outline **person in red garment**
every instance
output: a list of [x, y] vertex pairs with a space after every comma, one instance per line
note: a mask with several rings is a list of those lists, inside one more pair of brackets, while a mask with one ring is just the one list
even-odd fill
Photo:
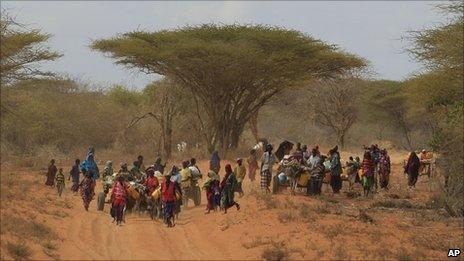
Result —
[[116, 225], [122, 225], [123, 220], [124, 208], [126, 204], [128, 195], [127, 186], [122, 175], [118, 175], [116, 183], [113, 186], [111, 197], [112, 205], [112, 215], [115, 217], [116, 221]]
[[[165, 180], [161, 185], [161, 199], [164, 205], [164, 219], [167, 226], [168, 227], [174, 227], [175, 225], [173, 221], [174, 221], [174, 208], [177, 200], [176, 195], [176, 191], [180, 191], [180, 188], [177, 182], [171, 180], [171, 174], [175, 171], [170, 171], [172, 172], [168, 172], [165, 176]], [[176, 170], [175, 166], [173, 166], [173, 170]]]
[[220, 190], [219, 185], [219, 177], [211, 168], [208, 173], [208, 177], [203, 185], [203, 189], [206, 191], [207, 205], [206, 211], [205, 214], [209, 214], [211, 210], [215, 210], [215, 204], [214, 197], [216, 193]]
[[146, 191], [148, 196], [151, 196], [156, 189], [159, 185], [159, 181], [158, 180], [154, 175], [154, 170], [153, 168], [149, 168], [146, 170], [146, 174], [149, 176], [145, 179], [144, 185], [146, 186]]
[[53, 187], [54, 187], [55, 183], [55, 177], [57, 172], [57, 168], [55, 165], [55, 161], [53, 158], [50, 162], [48, 169], [47, 175], [47, 179], [45, 185], [47, 185]]

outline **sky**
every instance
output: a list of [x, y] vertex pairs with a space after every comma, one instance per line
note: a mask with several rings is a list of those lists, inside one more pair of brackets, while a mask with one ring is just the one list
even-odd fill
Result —
[[65, 55], [59, 60], [43, 64], [43, 68], [103, 86], [121, 84], [133, 89], [140, 89], [150, 82], [159, 78], [159, 75], [148, 75], [113, 64], [113, 60], [97, 52], [90, 50], [88, 46], [93, 40], [110, 37], [122, 33], [139, 29], [154, 31], [212, 22], [217, 23], [263, 24], [295, 29], [367, 59], [370, 63], [374, 78], [396, 80], [402, 80], [421, 69], [421, 65], [415, 61], [404, 51], [409, 42], [401, 38], [407, 36], [409, 31], [431, 27], [445, 21], [445, 17], [441, 16], [433, 7], [439, 2], [427, 1], [301, 1], [225, 1], [181, 1], [175, 2], [159, 1], [104, 1], [100, 2], [86, 1], [1, 1], [2, 9], [6, 11], [18, 21], [32, 28], [38, 28], [53, 35], [49, 43], [50, 47]]

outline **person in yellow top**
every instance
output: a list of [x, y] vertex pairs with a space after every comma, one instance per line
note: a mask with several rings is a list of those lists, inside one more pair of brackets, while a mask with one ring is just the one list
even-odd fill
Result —
[[192, 176], [191, 171], [188, 167], [189, 163], [188, 161], [183, 161], [182, 164], [182, 168], [180, 171], [181, 178], [181, 182], [182, 196], [183, 194], [182, 200], [182, 204], [185, 206], [183, 207], [187, 207], [188, 203], [188, 196], [191, 185], [191, 180]]
[[245, 194], [244, 193], [242, 187], [242, 183], [245, 177], [246, 173], [246, 169], [244, 165], [242, 164], [242, 160], [243, 159], [239, 158], [237, 160], [237, 165], [234, 169], [234, 172], [236, 176], [237, 182], [237, 186], [235, 189], [236, 193], [237, 191], [241, 197]]

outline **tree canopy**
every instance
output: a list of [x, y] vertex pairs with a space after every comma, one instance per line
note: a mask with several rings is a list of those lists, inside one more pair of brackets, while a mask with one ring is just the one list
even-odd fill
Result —
[[37, 29], [27, 29], [23, 26], [15, 21], [7, 15], [2, 15], [0, 22], [0, 41], [1, 45], [0, 52], [0, 65], [1, 85], [8, 84], [14, 81], [29, 78], [35, 76], [47, 76], [52, 74], [41, 70], [36, 65], [41, 62], [56, 60], [62, 55], [51, 50], [43, 44], [48, 41], [51, 36], [43, 33]]
[[257, 112], [268, 100], [286, 88], [307, 79], [332, 77], [365, 66], [365, 61], [355, 56], [341, 51], [335, 47], [297, 31], [260, 25], [227, 25], [206, 24], [198, 26], [189, 26], [175, 30], [165, 30], [154, 32], [136, 31], [122, 34], [109, 39], [95, 40], [90, 48], [106, 53], [119, 64], [146, 72], [164, 75], [173, 79], [199, 99], [203, 105], [214, 130], [210, 141], [212, 149], [218, 141], [223, 149], [236, 146], [245, 125], [253, 114]]

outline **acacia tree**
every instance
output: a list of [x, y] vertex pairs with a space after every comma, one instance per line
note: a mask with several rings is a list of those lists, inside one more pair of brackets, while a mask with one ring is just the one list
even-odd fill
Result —
[[9, 84], [17, 80], [25, 79], [36, 76], [48, 76], [52, 73], [40, 70], [37, 65], [41, 62], [55, 60], [62, 56], [58, 53], [53, 51], [43, 44], [49, 40], [51, 36], [43, 33], [39, 30], [35, 29], [27, 29], [2, 11], [2, 17], [0, 20], [0, 42], [1, 46], [0, 51], [0, 81], [1, 85]]
[[440, 160], [442, 164], [437, 164], [445, 177], [444, 193], [445, 197], [444, 207], [453, 216], [464, 216], [464, 176], [463, 172], [464, 164], [464, 138], [463, 134], [464, 110], [463, 88], [464, 80], [464, 35], [463, 31], [464, 23], [464, 4], [461, 0], [440, 6], [440, 7], [450, 18], [448, 23], [430, 29], [412, 32], [413, 44], [409, 51], [415, 58], [426, 66], [426, 72], [415, 79], [421, 84], [416, 85], [414, 96], [422, 99], [415, 99], [424, 110], [435, 118], [436, 129], [430, 143], [440, 154]]
[[134, 31], [108, 39], [97, 40], [92, 43], [91, 48], [106, 53], [119, 64], [149, 73], [164, 75], [173, 79], [199, 99], [211, 126], [210, 150], [219, 145], [223, 150], [236, 147], [245, 125], [268, 100], [288, 87], [293, 86], [308, 78], [324, 78], [333, 76], [365, 65], [363, 60], [353, 55], [340, 51], [335, 47], [297, 31], [260, 25], [225, 25], [206, 24], [198, 26], [189, 26], [175, 30], [165, 30], [154, 32]]
[[338, 144], [343, 148], [345, 146], [346, 136], [349, 130], [356, 121], [357, 120], [356, 97], [357, 90], [356, 87], [356, 81], [353, 79], [333, 79], [321, 82], [312, 87], [310, 94], [311, 105], [313, 109], [314, 117], [315, 122], [327, 127], [336, 135]]
[[409, 116], [411, 109], [408, 104], [407, 99], [404, 93], [404, 87], [402, 83], [391, 81], [378, 81], [371, 84], [370, 89], [367, 94], [366, 101], [364, 101], [367, 105], [370, 115], [369, 115], [376, 123], [380, 119], [384, 119], [390, 123], [390, 125], [395, 127], [402, 135], [406, 143], [405, 149], [409, 150], [413, 149], [412, 130], [413, 123], [417, 120], [410, 117]]
[[150, 118], [154, 119], [161, 129], [161, 140], [162, 150], [165, 158], [168, 159], [171, 157], [172, 147], [172, 139], [175, 120], [178, 120], [178, 116], [184, 111], [186, 103], [186, 97], [182, 95], [182, 91], [178, 86], [167, 80], [163, 80], [161, 81], [157, 81], [147, 86], [146, 87], [143, 92], [148, 99], [147, 104], [151, 109], [147, 112], [139, 116], [134, 117], [130, 123], [129, 127], [133, 126], [143, 119]]

